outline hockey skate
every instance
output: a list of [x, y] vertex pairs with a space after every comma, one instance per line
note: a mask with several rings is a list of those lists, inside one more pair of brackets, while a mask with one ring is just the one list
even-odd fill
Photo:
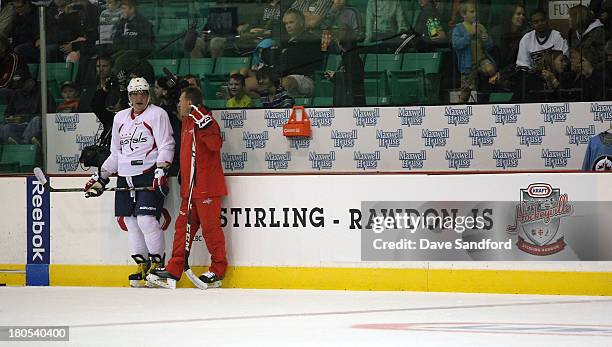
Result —
[[156, 269], [164, 268], [165, 262], [165, 254], [161, 256], [157, 254], [149, 254], [149, 258], [150, 262], [151, 265], [149, 269], [146, 273], [144, 277], [145, 286], [149, 288], [154, 288], [157, 287], [150, 282], [146, 280], [146, 279], [151, 272]]
[[150, 271], [146, 278], [147, 282], [147, 286], [152, 287], [159, 287], [169, 289], [176, 289], [176, 284], [179, 279], [170, 273], [163, 267], [160, 268], [155, 268]]
[[208, 271], [198, 277], [200, 280], [208, 285], [208, 288], [216, 288], [221, 287], [223, 277], [218, 277], [215, 273]]
[[137, 264], [138, 268], [136, 272], [132, 274], [130, 274], [128, 278], [130, 283], [130, 286], [136, 288], [142, 288], [146, 286], [145, 281], [146, 275], [151, 267], [151, 263], [140, 254], [136, 254], [131, 256]]

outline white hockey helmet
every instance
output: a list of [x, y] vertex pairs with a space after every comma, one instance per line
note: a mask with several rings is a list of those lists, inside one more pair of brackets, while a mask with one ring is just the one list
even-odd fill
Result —
[[150, 87], [146, 79], [145, 79], [141, 77], [137, 77], [130, 80], [129, 85], [128, 83], [127, 89], [128, 93], [143, 91], [147, 91], [148, 92]]

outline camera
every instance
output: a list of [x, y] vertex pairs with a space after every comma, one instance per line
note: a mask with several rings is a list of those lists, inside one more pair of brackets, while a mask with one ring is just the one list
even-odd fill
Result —
[[180, 79], [165, 67], [163, 69], [166, 78], [164, 79], [162, 78], [157, 81], [163, 89], [167, 90], [167, 94], [169, 99], [171, 100], [172, 104], [177, 104], [180, 96], [181, 90], [184, 88], [189, 87], [189, 83], [187, 81]]

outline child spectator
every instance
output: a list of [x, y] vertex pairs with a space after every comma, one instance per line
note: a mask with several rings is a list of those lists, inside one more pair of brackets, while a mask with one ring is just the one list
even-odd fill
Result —
[[245, 77], [240, 74], [231, 74], [228, 85], [231, 98], [227, 100], [226, 107], [229, 108], [250, 108], [254, 107], [254, 103], [252, 99], [245, 93]]
[[464, 19], [462, 23], [456, 25], [452, 33], [452, 40], [453, 48], [457, 57], [458, 68], [461, 75], [461, 86], [460, 103], [468, 102], [471, 91], [475, 89], [478, 76], [478, 68], [482, 59], [488, 59], [494, 61], [490, 54], [493, 46], [492, 42], [484, 26], [480, 23], [476, 22], [476, 9], [473, 1], [465, 1], [459, 5], [459, 10]]
[[274, 69], [270, 67], [263, 67], [258, 70], [256, 74], [258, 83], [260, 87], [261, 100], [263, 108], [289, 108], [296, 104], [294, 100], [280, 84], [280, 80], [278, 75]]
[[61, 84], [61, 93], [64, 100], [62, 104], [58, 105], [56, 111], [58, 113], [69, 113], [78, 112], [79, 104], [80, 101], [79, 96], [79, 92], [74, 83], [70, 81], [67, 81]]

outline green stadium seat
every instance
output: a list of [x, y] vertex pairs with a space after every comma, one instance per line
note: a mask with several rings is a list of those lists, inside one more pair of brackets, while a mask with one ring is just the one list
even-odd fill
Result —
[[165, 67], [174, 74], [178, 74], [179, 64], [179, 59], [150, 59], [149, 62], [153, 67], [154, 73], [156, 78], [158, 77], [165, 76], [163, 69]]
[[494, 92], [489, 95], [489, 102], [509, 102], [512, 100], [513, 94], [512, 92]]
[[294, 98], [295, 102], [295, 105], [298, 106], [302, 106], [309, 107], [312, 105], [313, 99], [308, 97], [296, 97]]
[[388, 85], [388, 74], [384, 71], [366, 71], [364, 78], [364, 84], [366, 97], [366, 101], [368, 105], [372, 105], [385, 104], [389, 103], [389, 97], [390, 95]]
[[424, 73], [423, 69], [411, 71], [392, 71], [390, 83], [391, 91], [391, 102], [396, 105], [417, 104], [427, 103], [426, 90], [426, 85]]
[[328, 97], [332, 96], [334, 92], [334, 84], [330, 81], [325, 78], [322, 71], [317, 71], [314, 76], [315, 92], [315, 96]]
[[327, 56], [326, 62], [326, 66], [325, 70], [329, 70], [333, 71], [337, 70], [338, 67], [341, 62], [341, 55], [339, 54], [331, 54]]
[[4, 116], [6, 109], [9, 106], [6, 104], [0, 104], [0, 123], [3, 123], [4, 121]]
[[204, 101], [206, 107], [210, 109], [225, 109], [226, 107], [226, 103], [227, 101], [223, 99], [206, 99], [205, 103]]
[[313, 107], [328, 107], [333, 105], [333, 97], [325, 96], [315, 96], [313, 99]]
[[[60, 63], [49, 63], [46, 65], [47, 73], [47, 78], [50, 82], [50, 80], [54, 80], [61, 84], [63, 82], [68, 81], [72, 81], [74, 64], [72, 63], [66, 63], [62, 62]], [[40, 80], [40, 74], [38, 74], [38, 80]]]
[[180, 60], [178, 72], [179, 75], [182, 76], [189, 74], [193, 74], [201, 77], [207, 74], [212, 74], [214, 67], [215, 62], [214, 58], [184, 58]]
[[230, 72], [234, 70], [237, 70], [243, 67], [250, 67], [251, 61], [251, 57], [250, 56], [246, 57], [217, 57], [214, 69], [214, 74], [220, 75], [224, 75], [229, 76]]
[[227, 84], [228, 76], [224, 75], [209, 74], [205, 74], [201, 80], [202, 90], [206, 102], [209, 100], [216, 100], [217, 98], [216, 94], [221, 91], [220, 87]]
[[408, 71], [423, 69], [425, 74], [439, 73], [441, 66], [442, 56], [441, 52], [433, 52], [429, 53], [403, 53], [403, 61], [401, 65], [401, 70]]
[[174, 39], [189, 28], [189, 19], [184, 16], [179, 17], [165, 18], [161, 18], [158, 25], [157, 30], [155, 37], [155, 41], [168, 41]]
[[28, 68], [30, 73], [32, 77], [37, 78], [35, 79], [40, 80], [39, 75], [39, 64], [35, 63], [31, 64], [28, 64]]
[[387, 71], [387, 72], [400, 70], [402, 67], [402, 55], [400, 54], [397, 55], [393, 54], [380, 54], [370, 53], [366, 55], [364, 65], [364, 69], [366, 72], [373, 71]]
[[2, 151], [0, 159], [0, 163], [6, 163], [4, 164], [15, 165], [9, 163], [13, 163], [17, 162], [19, 166], [19, 170], [18, 171], [23, 173], [27, 172], [31, 172], [39, 163], [39, 147], [36, 145], [4, 145]]

